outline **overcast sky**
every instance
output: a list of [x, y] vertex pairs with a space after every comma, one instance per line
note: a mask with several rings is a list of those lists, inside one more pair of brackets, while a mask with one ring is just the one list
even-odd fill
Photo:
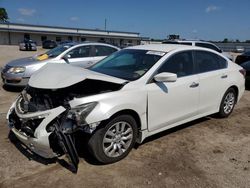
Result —
[[178, 34], [183, 38], [192, 39], [217, 40], [229, 39], [250, 40], [250, 19], [249, 15], [250, 7], [250, 0], [168, 0], [77, 0], [63, 1], [55, 0], [0, 0], [0, 7], [5, 7], [10, 18], [10, 22], [16, 23], [35, 24], [55, 26], [74, 27], [93, 29], [104, 29], [105, 17], [107, 20], [107, 29], [111, 30], [139, 32], [141, 36], [162, 39], [171, 34]]

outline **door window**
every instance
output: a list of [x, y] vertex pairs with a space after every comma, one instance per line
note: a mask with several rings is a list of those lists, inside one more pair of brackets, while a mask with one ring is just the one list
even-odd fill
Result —
[[174, 55], [171, 57], [162, 65], [158, 71], [158, 73], [167, 72], [169, 72], [177, 74], [177, 77], [180, 77], [192, 75], [194, 73], [194, 69], [193, 60], [192, 51], [186, 51]]
[[213, 53], [204, 51], [195, 51], [195, 60], [197, 65], [198, 71], [198, 73], [202, 73], [206, 72], [213, 71], [224, 68], [228, 67], [227, 66], [227, 61], [223, 58]]
[[90, 57], [91, 46], [80, 46], [82, 47], [78, 47], [74, 49], [67, 53], [69, 54], [66, 55], [70, 55], [70, 58], [79, 58]]
[[95, 56], [107, 56], [115, 52], [116, 50], [117, 52], [117, 49], [107, 46], [96, 45], [95, 48]]

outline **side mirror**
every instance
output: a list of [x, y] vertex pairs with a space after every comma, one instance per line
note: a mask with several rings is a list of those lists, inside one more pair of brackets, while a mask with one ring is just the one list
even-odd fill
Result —
[[67, 54], [61, 58], [67, 63], [68, 65], [69, 63], [68, 59], [71, 58], [71, 55]]
[[160, 73], [154, 76], [154, 80], [157, 82], [175, 82], [177, 79], [177, 75], [173, 73], [165, 72], [161, 73]]
[[66, 54], [65, 56], [68, 60], [69, 58], [70, 60], [71, 56], [70, 54]]

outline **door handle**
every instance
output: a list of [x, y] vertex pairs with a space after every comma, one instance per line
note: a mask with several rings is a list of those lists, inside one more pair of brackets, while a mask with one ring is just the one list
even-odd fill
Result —
[[188, 87], [193, 88], [200, 86], [199, 85], [199, 83], [194, 82]]
[[222, 75], [221, 78], [224, 79], [228, 77], [228, 75]]

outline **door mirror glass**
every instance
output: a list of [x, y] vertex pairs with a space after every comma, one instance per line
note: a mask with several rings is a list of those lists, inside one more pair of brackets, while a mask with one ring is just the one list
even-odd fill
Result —
[[154, 76], [154, 80], [157, 82], [175, 82], [177, 79], [177, 75], [173, 73], [165, 72], [161, 72], [163, 73], [160, 73]]

